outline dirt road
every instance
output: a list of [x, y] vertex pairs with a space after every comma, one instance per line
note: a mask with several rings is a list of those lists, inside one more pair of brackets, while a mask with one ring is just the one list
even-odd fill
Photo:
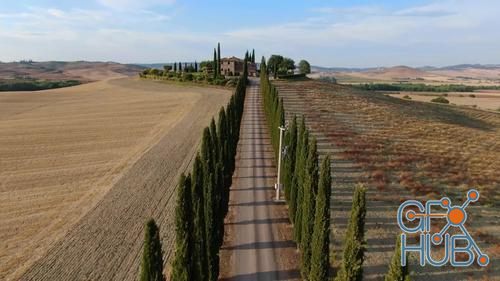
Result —
[[299, 278], [299, 272], [296, 263], [296, 247], [290, 236], [291, 230], [284, 205], [273, 201], [276, 171], [272, 149], [270, 142], [257, 81], [253, 81], [248, 89], [243, 116], [239, 143], [236, 169], [231, 190], [230, 213], [226, 223], [226, 231], [225, 242], [221, 252], [221, 261], [222, 267], [221, 274], [222, 280], [293, 280]]

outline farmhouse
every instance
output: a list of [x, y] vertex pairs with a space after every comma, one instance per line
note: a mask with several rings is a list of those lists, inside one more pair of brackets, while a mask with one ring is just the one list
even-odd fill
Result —
[[[226, 58], [222, 58], [220, 64], [221, 74], [227, 76], [239, 76], [243, 71], [244, 66], [244, 62], [243, 60], [233, 56], [232, 57]], [[250, 63], [249, 61], [248, 66], [248, 72], [249, 76], [256, 76], [256, 64], [254, 63]]]

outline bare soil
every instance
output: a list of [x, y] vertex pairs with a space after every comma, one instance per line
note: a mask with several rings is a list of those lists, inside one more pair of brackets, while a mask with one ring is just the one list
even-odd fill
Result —
[[0, 280], [16, 280], [25, 273], [23, 280], [134, 280], [139, 266], [138, 256], [141, 249], [144, 223], [151, 216], [159, 221], [167, 259], [172, 249], [173, 233], [173, 206], [175, 200], [171, 200], [179, 174], [187, 168], [196, 149], [203, 127], [209, 124], [210, 119], [228, 100], [231, 91], [193, 87], [175, 86], [127, 78], [92, 83], [69, 88], [37, 92], [0, 92]]

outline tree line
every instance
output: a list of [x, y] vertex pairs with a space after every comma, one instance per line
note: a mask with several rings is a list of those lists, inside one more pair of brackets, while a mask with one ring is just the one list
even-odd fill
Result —
[[472, 86], [460, 84], [429, 85], [420, 83], [417, 84], [409, 83], [391, 84], [379, 83], [366, 83], [368, 84], [351, 85], [354, 87], [359, 89], [375, 91], [402, 91], [425, 92], [472, 92], [476, 90], [496, 90], [500, 89], [500, 86]]
[[[304, 280], [327, 280], [330, 266], [329, 261], [330, 206], [331, 182], [330, 160], [327, 155], [323, 160], [320, 169], [315, 138], [310, 139], [308, 130], [305, 125], [305, 119], [302, 118], [299, 127], [295, 116], [285, 134], [284, 144], [286, 151], [283, 161], [283, 174], [282, 182], [284, 183], [285, 197], [289, 207], [289, 216], [293, 225], [294, 239], [297, 244], [301, 254], [301, 273]], [[261, 81], [261, 90], [263, 97], [264, 109], [270, 130], [272, 145], [277, 155], [279, 148], [279, 126], [284, 126], [285, 113], [283, 102], [278, 95], [277, 89], [270, 83], [267, 71], [261, 71], [260, 77]], [[262, 61], [261, 70], [267, 69], [264, 57]]]
[[[283, 169], [281, 181], [284, 185], [285, 198], [289, 208], [289, 218], [293, 226], [293, 237], [298, 246], [301, 258], [300, 267], [301, 274], [304, 280], [315, 281], [329, 280], [330, 272], [330, 253], [329, 248], [330, 240], [330, 211], [331, 183], [330, 157], [326, 155], [318, 168], [319, 161], [316, 138], [311, 137], [303, 116], [299, 122], [294, 115], [285, 134], [284, 143], [286, 149], [283, 159]], [[342, 262], [336, 273], [335, 281], [357, 281], [362, 279], [365, 246], [364, 229], [366, 210], [366, 188], [362, 185], [357, 185], [354, 191], [350, 218], [345, 236]], [[279, 126], [283, 126], [285, 121], [285, 112], [283, 100], [279, 98], [278, 90], [269, 82], [269, 71], [261, 71], [260, 76], [265, 115], [270, 129], [271, 141], [277, 159], [279, 147]], [[385, 280], [406, 280], [408, 272], [406, 268], [401, 267], [395, 257]], [[265, 58], [262, 58], [261, 70], [270, 68], [266, 66]], [[396, 253], [401, 250], [396, 247]]]
[[[247, 81], [247, 71], [238, 80], [236, 89], [227, 106], [220, 109], [217, 122], [212, 118], [210, 125], [203, 130], [201, 147], [194, 160], [192, 171], [186, 175], [182, 174], [177, 187], [177, 197], [175, 213], [175, 229], [176, 235], [175, 248], [170, 279], [177, 281], [216, 281], [219, 274], [219, 249], [223, 242], [224, 228], [224, 218], [228, 211], [229, 191], [235, 166], [235, 158], [245, 97]], [[141, 281], [164, 280], [161, 247], [159, 242], [158, 227], [151, 220], [147, 225], [140, 279]]]
[[82, 83], [76, 80], [68, 80], [52, 81], [46, 80], [24, 79], [16, 79], [10, 80], [6, 79], [4, 80], [0, 80], [0, 91], [35, 91], [68, 87], [79, 85]]

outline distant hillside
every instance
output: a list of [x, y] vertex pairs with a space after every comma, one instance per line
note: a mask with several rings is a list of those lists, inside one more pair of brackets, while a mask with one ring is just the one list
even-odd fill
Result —
[[[458, 64], [460, 65], [455, 65], [440, 67], [429, 66], [415, 67], [413, 68], [423, 71], [448, 70], [459, 70], [475, 68], [476, 69], [500, 69], [500, 64], [484, 64], [486, 65], [478, 64]], [[353, 67], [354, 68], [344, 67], [331, 67], [315, 66], [311, 66], [311, 70], [314, 72], [360, 72], [371, 71], [379, 69], [389, 69], [393, 67], [364, 67], [359, 68]], [[399, 66], [403, 67], [412, 68], [406, 66]]]
[[0, 79], [19, 79], [28, 78], [48, 80], [78, 80], [84, 82], [95, 81], [117, 77], [137, 75], [144, 67], [135, 65], [115, 63], [116, 62], [90, 62], [86, 61], [66, 62], [58, 61], [38, 62], [25, 61], [21, 62], [0, 63]]
[[427, 66], [415, 68], [404, 66], [369, 68], [329, 68], [313, 66], [311, 78], [334, 76], [341, 83], [359, 83], [382, 82], [386, 83], [399, 82], [421, 83], [434, 84], [456, 84], [479, 85], [500, 85], [500, 65], [496, 64], [481, 65], [479, 64], [463, 64], [454, 66], [438, 67]]

